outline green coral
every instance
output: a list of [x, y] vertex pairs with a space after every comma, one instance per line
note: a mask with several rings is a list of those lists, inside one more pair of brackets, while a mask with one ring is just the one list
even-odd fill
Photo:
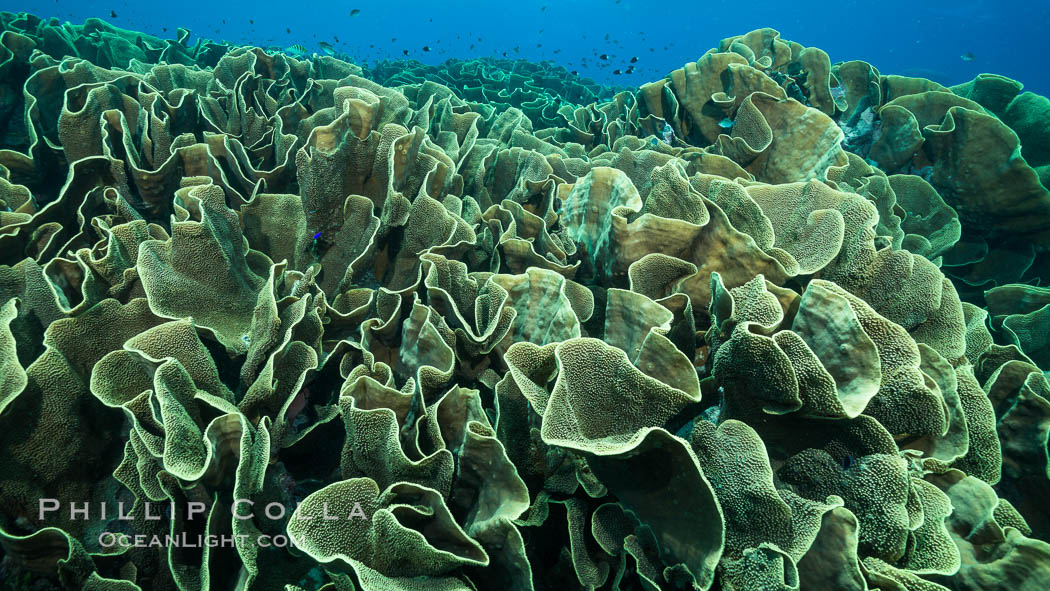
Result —
[[[0, 576], [70, 589], [512, 589], [908, 589], [1036, 589], [1045, 584], [1050, 524], [1041, 503], [1050, 492], [1046, 190], [1046, 100], [995, 74], [950, 89], [923, 79], [886, 75], [865, 61], [837, 62], [768, 28], [724, 39], [697, 60], [637, 89], [604, 88], [548, 65], [494, 60], [380, 63], [368, 69], [328, 55], [302, 59], [258, 48], [152, 37], [92, 19], [79, 26], [0, 12], [0, 205], [0, 543], [6, 556]], [[116, 529], [143, 536], [229, 536], [227, 546], [102, 547], [100, 532]], [[115, 500], [131, 508], [132, 520], [72, 518], [69, 504]], [[57, 499], [65, 510], [39, 519], [39, 498]]]

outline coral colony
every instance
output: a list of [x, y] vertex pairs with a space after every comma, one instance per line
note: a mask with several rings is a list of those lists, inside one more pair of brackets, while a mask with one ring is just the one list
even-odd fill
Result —
[[555, 65], [488, 59], [364, 68], [330, 54], [298, 53], [146, 35], [90, 19], [81, 26], [0, 12], [0, 578], [4, 589], [174, 590], [761, 590], [1004, 591], [1045, 589], [1050, 577], [1048, 443], [1050, 417], [1050, 232], [1050, 101], [992, 73], [955, 87], [883, 72], [863, 61], [836, 62], [767, 28], [726, 39], [682, 68], [631, 90], [606, 88]]

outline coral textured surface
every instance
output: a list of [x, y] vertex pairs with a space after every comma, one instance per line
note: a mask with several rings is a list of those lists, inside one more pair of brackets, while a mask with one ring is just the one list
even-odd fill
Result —
[[1038, 591], [1050, 582], [1050, 101], [1006, 77], [985, 73], [960, 86], [885, 73], [865, 61], [839, 61], [766, 28], [726, 38], [694, 61], [637, 87], [607, 87], [554, 64], [505, 59], [354, 63], [345, 56], [194, 40], [185, 28], [168, 40], [89, 19], [80, 26], [2, 11], [0, 54], [0, 589], [346, 591], [716, 590], [721, 591]]

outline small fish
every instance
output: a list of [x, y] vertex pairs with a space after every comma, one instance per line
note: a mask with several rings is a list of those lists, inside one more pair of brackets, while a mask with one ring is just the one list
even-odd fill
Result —
[[313, 236], [313, 240], [319, 240], [322, 235], [322, 232], [320, 231]]
[[334, 56], [336, 52], [333, 46], [325, 41], [322, 41], [318, 44], [323, 53], [329, 56]]
[[855, 462], [855, 458], [851, 455], [845, 455], [842, 460], [842, 466], [844, 470], [848, 470], [853, 466]]
[[618, 75], [622, 74], [621, 70], [619, 69], [615, 69], [613, 72], [614, 75]]
[[963, 54], [959, 57], [963, 60], [961, 61], [971, 62], [975, 60], [975, 55], [971, 52], [967, 52]]
[[572, 70], [570, 73], [573, 75], [578, 75], [578, 71], [576, 70]]
[[254, 19], [249, 19], [249, 24], [254, 25]]
[[635, 56], [630, 59], [630, 63], [637, 63], [639, 60], [640, 59], [636, 56]]
[[718, 124], [721, 128], [725, 129], [729, 129], [733, 127], [734, 121], [728, 117], [727, 117], [722, 120]]
[[300, 44], [295, 44], [286, 48], [285, 51], [290, 54], [294, 56], [305, 56], [309, 53], [306, 47]]
[[290, 34], [291, 32], [290, 27], [286, 27], [286, 33]]
[[405, 49], [403, 51], [403, 55], [408, 56], [409, 54], [409, 50]]
[[665, 122], [662, 130], [659, 134], [666, 143], [671, 144], [674, 136], [673, 130], [669, 124]]
[[352, 17], [357, 15], [360, 14], [361, 10], [355, 8], [350, 11], [350, 16]]
[[428, 52], [432, 50], [431, 49], [430, 47], [425, 45], [425, 46], [421, 47], [424, 52]]
[[110, 11], [111, 15], [111, 18], [117, 18], [117, 13], [113, 10]]
[[601, 54], [598, 59], [607, 60], [609, 59], [609, 56], [606, 54]]

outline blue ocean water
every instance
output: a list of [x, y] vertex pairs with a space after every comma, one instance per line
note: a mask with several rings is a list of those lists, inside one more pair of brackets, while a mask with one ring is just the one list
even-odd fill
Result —
[[358, 62], [410, 57], [432, 65], [450, 58], [468, 59], [486, 56], [552, 61], [600, 83], [633, 86], [664, 77], [671, 70], [697, 58], [723, 38], [763, 27], [777, 28], [783, 38], [826, 50], [832, 62], [859, 59], [875, 65], [882, 73], [925, 77], [946, 85], [964, 82], [983, 72], [1002, 74], [1024, 83], [1026, 90], [1050, 95], [1050, 70], [1043, 59], [1050, 46], [1045, 28], [1050, 19], [1050, 2], [1010, 0], [911, 0], [808, 2], [713, 0], [690, 2], [539, 0], [517, 2], [449, 0], [439, 2], [411, 0], [328, 2], [258, 2], [250, 0], [154, 2], [131, 1], [93, 2], [33, 0], [2, 8], [80, 23], [87, 18], [100, 17], [118, 26], [170, 38], [178, 26], [190, 29], [195, 36], [241, 44], [287, 47], [296, 43], [316, 52], [322, 40]]

